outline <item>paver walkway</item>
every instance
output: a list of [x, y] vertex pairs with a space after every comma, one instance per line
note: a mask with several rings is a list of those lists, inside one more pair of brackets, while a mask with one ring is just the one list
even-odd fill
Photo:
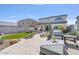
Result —
[[40, 38], [40, 34], [42, 33], [35, 35], [33, 38], [29, 39], [23, 39], [19, 42], [7, 48], [3, 49], [0, 53], [0, 54], [13, 55], [38, 55], [40, 51], [40, 47], [39, 49], [41, 43], [42, 43], [47, 39], [45, 38]]
[[[41, 39], [40, 34], [43, 34], [41, 33], [39, 34], [36, 34], [33, 38], [29, 39], [23, 39], [19, 42], [11, 46], [6, 48], [1, 51], [0, 52], [1, 55], [39, 55], [40, 49], [40, 44], [41, 44], [45, 43], [43, 42], [46, 41], [47, 38], [45, 37], [46, 38], [42, 38]], [[73, 42], [69, 41], [67, 47], [68, 45], [68, 50], [67, 51], [69, 55], [79, 55], [79, 48], [76, 48]]]

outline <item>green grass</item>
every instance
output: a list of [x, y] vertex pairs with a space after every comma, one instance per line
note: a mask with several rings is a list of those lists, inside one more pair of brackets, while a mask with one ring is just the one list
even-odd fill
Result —
[[16, 33], [3, 35], [0, 39], [16, 39], [20, 38], [27, 37], [30, 35], [34, 35], [36, 33], [32, 32], [33, 33], [29, 32], [22, 32], [20, 33]]

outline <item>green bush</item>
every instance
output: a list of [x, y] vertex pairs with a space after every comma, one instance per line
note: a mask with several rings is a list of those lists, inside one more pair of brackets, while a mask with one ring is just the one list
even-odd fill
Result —
[[68, 33], [70, 31], [67, 29], [62, 31], [64, 32], [62, 33]]
[[67, 33], [68, 31], [67, 27], [66, 29], [64, 25], [58, 25], [55, 27], [55, 29], [59, 29], [63, 31], [63, 33]]
[[69, 32], [69, 35], [77, 35], [77, 33], [75, 32]]
[[76, 35], [79, 35], [79, 32], [77, 30]]
[[69, 32], [70, 35], [79, 35], [79, 34], [78, 30], [77, 32]]

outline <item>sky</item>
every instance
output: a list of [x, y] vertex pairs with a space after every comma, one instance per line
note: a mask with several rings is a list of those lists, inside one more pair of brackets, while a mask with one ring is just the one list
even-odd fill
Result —
[[0, 21], [16, 22], [17, 21], [28, 18], [32, 18], [36, 20], [38, 20], [38, 19], [43, 17], [54, 16], [67, 14], [68, 15], [66, 19], [67, 19], [69, 25], [70, 24], [75, 24], [76, 20], [76, 17], [79, 16], [79, 5], [77, 4], [0, 4]]

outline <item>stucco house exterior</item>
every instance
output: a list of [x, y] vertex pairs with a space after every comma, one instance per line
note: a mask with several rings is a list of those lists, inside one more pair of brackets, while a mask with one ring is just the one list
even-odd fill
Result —
[[75, 24], [75, 27], [76, 31], [79, 31], [79, 16], [76, 17], [77, 20]]
[[68, 26], [68, 30], [71, 32], [75, 32], [76, 31], [75, 24], [72, 24]]
[[67, 19], [66, 21], [67, 15], [59, 15], [57, 16], [53, 16], [41, 18], [40, 17], [39, 22], [42, 26], [43, 23], [44, 26], [45, 24], [44, 29], [47, 27], [51, 27], [51, 29], [54, 29], [56, 26], [61, 25], [63, 25], [66, 29], [67, 27]]
[[36, 19], [26, 18], [28, 19], [24, 19], [17, 22], [17, 26], [20, 27], [24, 27], [25, 29], [28, 28], [31, 30], [33, 30], [37, 29], [38, 25], [39, 22], [37, 21], [34, 20]]
[[28, 27], [33, 27], [37, 24], [38, 24], [37, 20], [36, 22], [35, 19], [28, 18], [26, 19], [22, 19], [24, 20], [17, 21], [17, 25], [19, 26]]

